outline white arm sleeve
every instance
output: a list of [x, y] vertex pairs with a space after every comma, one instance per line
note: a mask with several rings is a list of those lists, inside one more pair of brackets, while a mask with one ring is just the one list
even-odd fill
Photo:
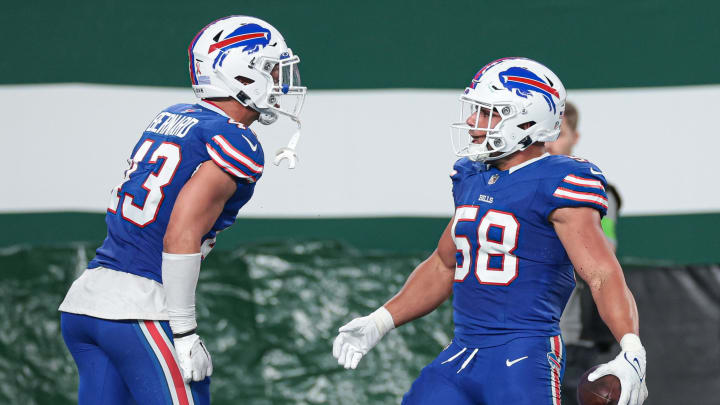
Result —
[[199, 276], [201, 261], [201, 254], [174, 254], [162, 252], [162, 279], [166, 298], [169, 321], [173, 334], [182, 334], [194, 330], [197, 326], [195, 312], [195, 292]]

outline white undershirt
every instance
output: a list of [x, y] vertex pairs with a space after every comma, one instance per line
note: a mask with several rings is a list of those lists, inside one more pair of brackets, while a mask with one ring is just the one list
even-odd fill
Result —
[[161, 284], [153, 280], [122, 271], [118, 271], [102, 267], [91, 269], [86, 269], [80, 277], [74, 281], [59, 308], [60, 311], [91, 316], [99, 318], [112, 320], [133, 319], [156, 320], [168, 320], [165, 293]]

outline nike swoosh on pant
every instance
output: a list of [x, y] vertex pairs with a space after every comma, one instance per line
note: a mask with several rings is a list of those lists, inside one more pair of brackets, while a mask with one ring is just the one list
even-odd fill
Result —
[[511, 361], [508, 359], [506, 359], [506, 366], [509, 367], [510, 367], [516, 363], [523, 360], [528, 358], [528, 356], [525, 356]]

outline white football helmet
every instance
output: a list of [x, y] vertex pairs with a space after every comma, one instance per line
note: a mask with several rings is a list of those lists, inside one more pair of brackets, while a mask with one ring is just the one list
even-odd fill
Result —
[[[470, 87], [466, 88], [460, 98], [460, 121], [452, 124], [452, 142], [455, 153], [460, 157], [467, 157], [475, 161], [486, 161], [495, 160], [525, 149], [533, 143], [557, 140], [565, 107], [566, 91], [560, 80], [550, 69], [531, 59], [513, 57], [496, 60], [483, 67], [473, 78]], [[481, 122], [476, 116], [481, 110], [491, 115], [494, 110], [502, 119], [493, 127], [489, 118], [486, 126], [480, 126]], [[482, 131], [486, 133], [484, 143], [474, 143], [470, 131]]]
[[244, 105], [260, 113], [259, 121], [266, 125], [275, 122], [278, 113], [288, 116], [296, 122], [301, 111], [306, 92], [306, 87], [302, 87], [298, 68], [299, 58], [288, 48], [282, 35], [271, 25], [260, 19], [247, 16], [230, 16], [215, 21], [201, 30], [192, 41], [188, 49], [190, 77], [195, 95], [200, 98], [231, 97]]

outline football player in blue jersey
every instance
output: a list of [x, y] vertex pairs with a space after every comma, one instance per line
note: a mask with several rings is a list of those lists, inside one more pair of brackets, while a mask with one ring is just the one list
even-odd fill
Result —
[[452, 294], [455, 329], [453, 341], [433, 362], [424, 368], [403, 399], [403, 404], [560, 405], [560, 387], [565, 359], [558, 321], [574, 286], [573, 268], [588, 284], [603, 319], [621, 345], [621, 354], [589, 375], [592, 380], [611, 373], [619, 378], [622, 386], [620, 405], [640, 405], [646, 397], [645, 378], [646, 355], [638, 334], [639, 323], [636, 305], [612, 248], [603, 233], [600, 220], [607, 210], [606, 181], [599, 168], [585, 160], [547, 154], [544, 143], [555, 140], [559, 133], [567, 94], [559, 78], [543, 64], [524, 58], [506, 58], [492, 62], [479, 70], [461, 96], [461, 121], [452, 125], [454, 150], [459, 157], [451, 174], [455, 211], [434, 252], [414, 270], [401, 290], [389, 301], [368, 316], [357, 318], [341, 327], [333, 345], [333, 355], [344, 368], [356, 368], [362, 357], [390, 330], [431, 312]]
[[[191, 82], [199, 103], [173, 105], [156, 115], [145, 129], [133, 150], [122, 182], [112, 190], [106, 216], [107, 237], [82, 275], [73, 283], [60, 307], [62, 335], [79, 369], [79, 404], [206, 404], [210, 403], [209, 382], [213, 369], [210, 355], [198, 333], [195, 312], [195, 291], [202, 259], [213, 247], [217, 233], [233, 224], [240, 208], [248, 202], [263, 172], [264, 154], [257, 137], [249, 127], [255, 121], [270, 125], [281, 115], [297, 122], [306, 88], [301, 86], [297, 67], [299, 59], [287, 46], [281, 34], [267, 22], [248, 16], [231, 16], [213, 22], [201, 30], [191, 42], [188, 51]], [[288, 147], [281, 150], [275, 162], [288, 157], [290, 168], [294, 165], [294, 146], [299, 135], [296, 131]]]

